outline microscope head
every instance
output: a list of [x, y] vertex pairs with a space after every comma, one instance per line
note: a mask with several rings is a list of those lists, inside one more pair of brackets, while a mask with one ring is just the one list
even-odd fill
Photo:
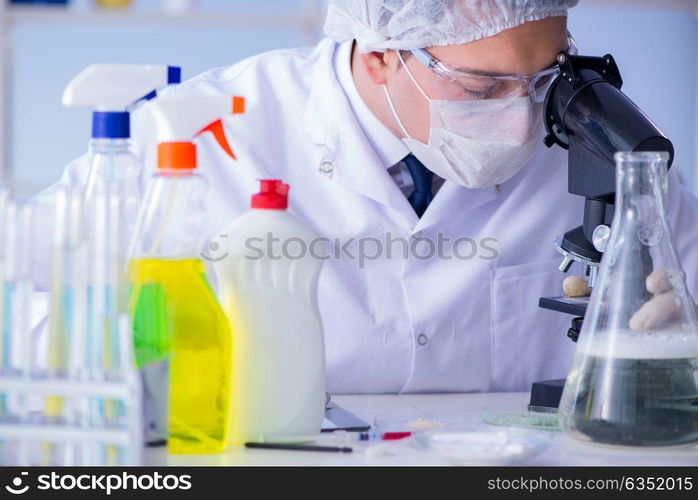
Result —
[[669, 166], [673, 159], [674, 150], [672, 144], [650, 118], [621, 91], [622, 81], [618, 68], [612, 56], [597, 57], [579, 56], [562, 52], [557, 56], [561, 74], [551, 85], [546, 96], [545, 107], [546, 144], [549, 148], [555, 144], [569, 150], [568, 171], [568, 192], [585, 197], [585, 208], [582, 226], [570, 230], [556, 242], [556, 247], [565, 257], [559, 269], [566, 272], [574, 261], [584, 264], [591, 287], [609, 234], [615, 196], [615, 169], [614, 154], [619, 151], [664, 151], [670, 154]]

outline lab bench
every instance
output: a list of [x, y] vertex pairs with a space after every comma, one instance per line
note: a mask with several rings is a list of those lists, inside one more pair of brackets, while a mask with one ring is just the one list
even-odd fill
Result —
[[[375, 458], [365, 452], [366, 444], [355, 443], [353, 453], [342, 454], [338, 453], [232, 448], [222, 455], [168, 455], [164, 448], [150, 448], [146, 450], [145, 464], [150, 466], [171, 465], [182, 466], [186, 465], [203, 466], [222, 465], [266, 466], [275, 465], [321, 466], [342, 465], [352, 466], [371, 465], [439, 465], [448, 463], [431, 458], [426, 459], [412, 452], [401, 455], [398, 451], [392, 456], [382, 456]], [[462, 412], [480, 415], [484, 408], [493, 407], [503, 410], [525, 411], [529, 397], [529, 393], [472, 393], [464, 394], [376, 395], [333, 395], [332, 401], [369, 423], [373, 423], [376, 416], [386, 413], [395, 414], [420, 412]], [[572, 440], [561, 432], [552, 432], [551, 442], [543, 452], [520, 464], [540, 466], [590, 466], [594, 465], [623, 466], [698, 466], [698, 446], [656, 449], [627, 449], [585, 444]], [[548, 433], [552, 431], [534, 431]]]

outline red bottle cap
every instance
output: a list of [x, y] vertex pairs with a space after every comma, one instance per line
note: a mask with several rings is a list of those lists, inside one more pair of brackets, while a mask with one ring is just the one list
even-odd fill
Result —
[[287, 209], [288, 203], [288, 197], [289, 185], [284, 183], [280, 180], [269, 180], [265, 179], [260, 181], [260, 192], [251, 197], [251, 208], [256, 209], [268, 209], [283, 210]]

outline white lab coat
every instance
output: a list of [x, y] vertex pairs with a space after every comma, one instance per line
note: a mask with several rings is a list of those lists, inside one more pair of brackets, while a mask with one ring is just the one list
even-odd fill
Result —
[[[557, 270], [561, 259], [551, 244], [555, 238], [582, 222], [583, 200], [567, 193], [567, 154], [561, 149], [540, 147], [534, 159], [521, 172], [498, 188], [467, 189], [446, 181], [420, 220], [375, 154], [362, 131], [337, 80], [332, 60], [337, 44], [325, 39], [316, 48], [276, 51], [251, 58], [229, 67], [211, 70], [173, 89], [175, 94], [221, 93], [245, 96], [248, 105], [244, 116], [230, 116], [224, 120], [226, 135], [238, 159], [232, 162], [208, 135], [198, 139], [200, 172], [210, 180], [205, 231], [212, 237], [248, 208], [250, 194], [256, 192], [259, 178], [280, 178], [290, 184], [290, 210], [321, 236], [343, 239], [372, 237], [437, 238], [438, 233], [450, 238], [497, 238], [498, 259], [403, 259], [401, 245], [394, 245], [393, 257], [367, 261], [361, 270], [357, 261], [346, 258], [326, 260], [321, 274], [318, 299], [326, 341], [328, 388], [332, 393], [400, 393], [466, 391], [526, 391], [533, 381], [565, 377], [575, 345], [565, 336], [572, 317], [538, 308], [538, 297], [560, 295], [564, 274]], [[675, 172], [671, 174], [669, 214], [692, 293], [698, 292], [698, 236], [695, 224], [698, 202], [680, 186]], [[147, 119], [135, 120], [134, 138], [152, 166], [155, 139]], [[414, 243], [420, 256], [429, 250], [424, 241]]]

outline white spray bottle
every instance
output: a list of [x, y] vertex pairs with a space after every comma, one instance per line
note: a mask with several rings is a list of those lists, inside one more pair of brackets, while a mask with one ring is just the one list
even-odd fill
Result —
[[181, 68], [172, 66], [160, 65], [96, 64], [83, 69], [66, 87], [62, 99], [63, 105], [67, 107], [88, 107], [94, 109], [92, 117], [92, 133], [89, 145], [89, 169], [86, 176], [79, 162], [68, 166], [68, 179], [72, 186], [81, 186], [84, 190], [86, 213], [90, 216], [94, 214], [93, 200], [98, 179], [117, 184], [116, 188], [125, 206], [126, 224], [132, 227], [141, 199], [140, 183], [142, 170], [141, 162], [132, 154], [130, 147], [130, 111], [139, 103], [156, 97], [158, 90], [166, 86], [181, 83]]
[[[89, 107], [94, 109], [88, 159], [89, 169], [86, 174], [83, 159], [68, 166], [68, 182], [56, 194], [56, 243], [53, 247], [46, 366], [49, 373], [61, 374], [70, 370], [68, 343], [79, 344], [78, 337], [84, 337], [88, 347], [85, 357], [86, 375], [93, 378], [108, 377], [119, 368], [119, 318], [127, 313], [126, 291], [126, 250], [141, 197], [140, 181], [142, 166], [130, 149], [130, 111], [136, 103], [156, 97], [158, 89], [181, 81], [180, 68], [157, 65], [96, 64], [87, 67], [70, 82], [64, 92], [62, 100], [65, 107]], [[85, 411], [94, 422], [112, 418], [119, 412], [108, 402], [89, 397], [90, 409]], [[46, 415], [59, 419], [67, 410], [61, 398], [46, 397]], [[77, 308], [77, 297], [84, 297], [83, 307]], [[70, 325], [70, 318], [75, 318], [77, 322]], [[79, 284], [78, 275], [85, 277]]]

